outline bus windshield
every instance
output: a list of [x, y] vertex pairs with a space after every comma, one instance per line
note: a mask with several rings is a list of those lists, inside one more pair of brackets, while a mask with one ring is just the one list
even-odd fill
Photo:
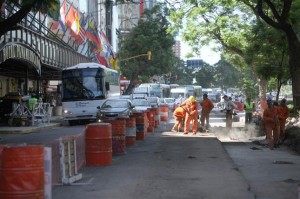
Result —
[[63, 71], [62, 75], [63, 93], [63, 101], [75, 100], [94, 99], [104, 99], [105, 97], [105, 91], [102, 89], [106, 86], [104, 86], [103, 73], [103, 69], [95, 68], [86, 68], [82, 69], [78, 69], [70, 70]]

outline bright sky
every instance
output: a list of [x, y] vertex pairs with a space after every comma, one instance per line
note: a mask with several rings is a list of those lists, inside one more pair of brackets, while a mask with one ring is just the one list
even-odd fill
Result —
[[[216, 63], [220, 60], [220, 55], [217, 53], [213, 51], [212, 51], [210, 46], [204, 46], [203, 48], [202, 46], [200, 53], [201, 51], [201, 56], [199, 57], [192, 57], [195, 58], [201, 59], [205, 62], [211, 65], [212, 65]], [[186, 44], [182, 41], [181, 44], [181, 58], [184, 60], [188, 59], [186, 57], [186, 56], [190, 51], [191, 53], [191, 48]]]

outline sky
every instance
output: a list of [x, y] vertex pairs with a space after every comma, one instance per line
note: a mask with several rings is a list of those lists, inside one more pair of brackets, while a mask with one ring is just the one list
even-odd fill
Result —
[[[217, 53], [213, 51], [212, 51], [210, 46], [203, 46], [200, 51], [201, 52], [201, 56], [199, 57], [194, 57], [191, 59], [196, 58], [201, 59], [205, 62], [211, 65], [215, 64], [216, 63], [220, 60], [220, 55]], [[185, 60], [187, 59], [186, 56], [191, 50], [191, 49], [187, 44], [182, 41], [181, 42], [181, 59]]]

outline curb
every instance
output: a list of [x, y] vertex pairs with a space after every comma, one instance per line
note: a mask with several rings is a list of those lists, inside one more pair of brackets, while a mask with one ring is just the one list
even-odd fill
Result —
[[61, 126], [61, 124], [59, 123], [49, 123], [51, 124], [46, 124], [42, 126], [24, 127], [6, 127], [2, 129], [0, 127], [0, 134], [26, 134], [37, 131], [41, 129], [46, 129], [53, 128]]

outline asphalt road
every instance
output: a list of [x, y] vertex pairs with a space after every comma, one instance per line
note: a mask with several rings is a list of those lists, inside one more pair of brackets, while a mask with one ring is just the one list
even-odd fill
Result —
[[[126, 155], [113, 156], [113, 165], [104, 167], [85, 167], [79, 172], [83, 174], [83, 179], [69, 186], [57, 185], [53, 186], [53, 199], [74, 199], [91, 198], [118, 199], [145, 198], [154, 199], [159, 198], [166, 199], [171, 198], [186, 199], [221, 199], [226, 198], [233, 199], [237, 198], [274, 199], [299, 199], [300, 167], [300, 157], [284, 145], [278, 149], [270, 150], [263, 145], [252, 144], [253, 140], [264, 144], [264, 137], [257, 137], [252, 126], [247, 132], [243, 130], [243, 118], [238, 122], [233, 123], [234, 128], [230, 131], [226, 131], [224, 122], [212, 119], [211, 123], [212, 127], [210, 133], [199, 133], [195, 135], [169, 132], [175, 120], [171, 119], [167, 124], [161, 123], [154, 133], [148, 134], [144, 141], [137, 141], [135, 145], [126, 149]], [[50, 129], [43, 129], [34, 133], [24, 134], [14, 134], [0, 135], [0, 144], [13, 143], [44, 143], [60, 137], [82, 132], [85, 128], [81, 125], [72, 127], [66, 126]]]

